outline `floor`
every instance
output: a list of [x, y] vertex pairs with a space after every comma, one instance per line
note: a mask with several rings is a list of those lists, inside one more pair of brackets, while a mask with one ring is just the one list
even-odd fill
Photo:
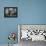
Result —
[[[0, 44], [0, 46], [8, 46], [8, 44]], [[12, 46], [18, 46], [18, 44], [14, 44], [16, 45], [9, 45]]]
[[[21, 40], [19, 44], [20, 45], [16, 44], [13, 46], [46, 46], [46, 42], [44, 41], [36, 41], [32, 42], [31, 40], [25, 41], [26, 40]], [[6, 44], [0, 44], [0, 46], [9, 46]], [[10, 44], [10, 46], [11, 46], [11, 45]]]
[[46, 46], [46, 42], [44, 41], [36, 41], [32, 42], [31, 40], [25, 41], [26, 40], [21, 40], [20, 42], [20, 46]]

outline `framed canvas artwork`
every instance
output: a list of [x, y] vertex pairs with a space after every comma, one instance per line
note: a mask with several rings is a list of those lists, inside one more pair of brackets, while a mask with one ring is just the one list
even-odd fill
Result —
[[17, 17], [18, 15], [18, 8], [16, 7], [4, 7], [4, 17]]

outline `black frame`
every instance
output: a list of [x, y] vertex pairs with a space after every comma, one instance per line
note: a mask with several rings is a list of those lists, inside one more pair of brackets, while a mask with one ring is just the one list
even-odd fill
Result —
[[[14, 18], [18, 17], [18, 7], [8, 7], [4, 7], [4, 17], [16, 17]], [[13, 16], [8, 16], [5, 14], [5, 10], [8, 8], [8, 9], [11, 8], [16, 9], [16, 14]]]

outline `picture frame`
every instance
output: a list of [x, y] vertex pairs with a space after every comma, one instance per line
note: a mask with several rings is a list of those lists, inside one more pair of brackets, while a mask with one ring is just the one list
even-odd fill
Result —
[[18, 16], [18, 7], [4, 7], [4, 17], [13, 17], [17, 18]]

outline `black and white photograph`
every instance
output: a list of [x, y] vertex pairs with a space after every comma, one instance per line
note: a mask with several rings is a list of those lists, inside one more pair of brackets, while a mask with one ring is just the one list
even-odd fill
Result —
[[17, 7], [4, 7], [4, 17], [17, 17], [18, 15]]

